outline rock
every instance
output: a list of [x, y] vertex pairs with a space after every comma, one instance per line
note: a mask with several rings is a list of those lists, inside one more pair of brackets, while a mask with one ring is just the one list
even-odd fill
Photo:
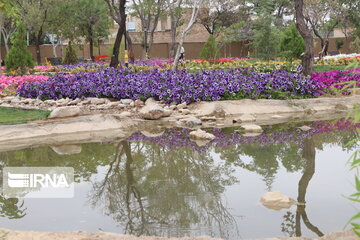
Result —
[[195, 139], [208, 140], [212, 140], [216, 138], [213, 134], [207, 133], [207, 132], [200, 129], [198, 129], [198, 130], [190, 132], [190, 138]]
[[170, 105], [169, 108], [171, 110], [175, 110], [176, 109], [176, 105]]
[[298, 128], [303, 131], [307, 131], [311, 130], [311, 127], [305, 125]]
[[241, 128], [246, 132], [255, 132], [259, 133], [263, 131], [263, 128], [262, 130], [261, 126], [254, 124], [244, 124], [240, 126], [242, 127]]
[[58, 154], [59, 155], [70, 155], [77, 154], [81, 153], [82, 149], [82, 146], [80, 145], [61, 145], [59, 146], [51, 146], [52, 150]]
[[348, 109], [348, 107], [346, 105], [342, 104], [336, 104], [334, 107], [335, 110], [340, 112], [345, 111], [349, 110]]
[[163, 117], [168, 117], [172, 115], [173, 111], [168, 109], [165, 109], [164, 112]]
[[179, 112], [183, 114], [183, 115], [187, 115], [190, 114], [190, 110], [186, 109], [179, 109]]
[[71, 106], [69, 107], [59, 107], [53, 110], [51, 113], [48, 118], [50, 119], [59, 118], [70, 117], [77, 116], [81, 114], [81, 110], [79, 107], [75, 106]]
[[158, 137], [163, 135], [165, 131], [163, 129], [159, 128], [149, 128], [151, 129], [140, 131], [140, 134], [141, 132], [144, 136], [149, 137]]
[[56, 105], [56, 101], [54, 100], [46, 100], [43, 102], [47, 105], [52, 106]]
[[103, 98], [91, 98], [91, 99], [90, 103], [94, 105], [98, 105], [105, 104], [105, 99]]
[[13, 104], [17, 104], [21, 103], [21, 100], [18, 98], [16, 97], [12, 99], [10, 103]]
[[249, 114], [245, 114], [239, 117], [240, 118], [233, 119], [233, 123], [237, 123], [250, 122], [255, 122], [256, 120], [256, 119], [253, 115]]
[[150, 105], [156, 105], [159, 103], [157, 101], [152, 98], [148, 98], [145, 102], [146, 107], [147, 106]]
[[2, 101], [6, 103], [10, 103], [15, 97], [11, 96], [7, 96], [7, 97], [2, 98]]
[[120, 101], [122, 104], [129, 105], [134, 101], [130, 99], [121, 99]]
[[132, 113], [127, 111], [125, 111], [119, 114], [121, 118], [122, 117], [128, 117], [132, 116]]
[[164, 111], [163, 107], [156, 105], [146, 105], [146, 106], [142, 108], [139, 112], [140, 116], [144, 119], [151, 120], [155, 120], [159, 119], [164, 116]]
[[261, 197], [260, 202], [267, 208], [275, 210], [287, 209], [291, 207], [291, 206], [295, 204], [295, 200], [291, 199], [291, 198], [278, 191], [274, 191], [272, 192], [268, 192]]
[[202, 125], [202, 124], [201, 120], [195, 117], [188, 117], [190, 118], [181, 119], [180, 122], [184, 123], [188, 126], [191, 127]]
[[117, 107], [121, 109], [127, 108], [126, 107], [126, 105], [121, 103], [120, 104], [119, 103]]
[[71, 100], [67, 98], [65, 99], [60, 99], [56, 101], [56, 106], [63, 106], [68, 105], [68, 104]]
[[215, 121], [218, 119], [214, 116], [206, 116], [199, 118], [203, 121]]
[[138, 99], [137, 101], [136, 99], [134, 103], [135, 107], [141, 107], [145, 105], [146, 104], [142, 101]]
[[271, 118], [274, 119], [280, 119], [285, 118], [283, 116], [279, 115], [272, 115]]
[[87, 105], [91, 103], [91, 98], [88, 98], [84, 100], [79, 103], [81, 105]]
[[80, 103], [81, 101], [81, 99], [77, 98], [76, 99], [69, 102], [68, 105], [76, 105]]
[[178, 110], [183, 109], [187, 107], [187, 103], [185, 102], [182, 103], [177, 105], [176, 107]]
[[135, 105], [134, 101], [132, 101], [129, 105], [130, 107], [134, 107]]

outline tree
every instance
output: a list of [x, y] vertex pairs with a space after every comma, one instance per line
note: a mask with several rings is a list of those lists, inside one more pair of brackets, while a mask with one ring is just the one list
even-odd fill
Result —
[[62, 32], [66, 37], [74, 40], [80, 38], [84, 37], [89, 44], [90, 57], [93, 59], [94, 55], [94, 44], [99, 40], [105, 38], [109, 35], [109, 29], [111, 24], [111, 20], [108, 16], [106, 3], [102, 0], [75, 0], [65, 5], [62, 11], [61, 17], [65, 20], [66, 24], [67, 23]]
[[187, 26], [183, 31], [180, 37], [180, 39], [175, 58], [172, 68], [172, 69], [177, 71], [179, 62], [181, 49], [183, 45], [184, 41], [186, 37], [190, 31], [196, 20], [200, 9], [202, 5], [204, 0], [192, 0], [191, 3], [192, 9], [192, 13], [189, 21]]
[[[143, 47], [143, 56], [144, 58], [151, 49], [154, 37], [154, 33], [157, 27], [159, 19], [163, 11], [164, 7], [165, 0], [132, 0], [133, 8], [135, 11], [134, 15], [135, 15], [140, 19], [143, 31], [145, 35], [145, 41]], [[146, 33], [149, 31], [150, 35]]]
[[294, 0], [295, 6], [295, 10], [296, 26], [299, 32], [304, 40], [305, 44], [305, 52], [302, 56], [302, 60], [303, 74], [307, 76], [311, 74], [314, 62], [314, 45], [313, 38], [311, 33], [311, 29], [309, 29], [306, 23], [304, 13], [304, 4], [303, 0]]
[[346, 10], [338, 0], [304, 0], [304, 14], [306, 21], [310, 26], [316, 37], [320, 38], [322, 51], [319, 53], [321, 57], [327, 55], [329, 43], [329, 37], [333, 30], [343, 22], [347, 14]]
[[170, 29], [171, 33], [170, 53], [170, 57], [175, 57], [176, 53], [176, 41], [177, 31], [179, 27], [183, 24], [182, 21], [182, 13], [183, 11], [182, 6], [184, 1], [182, 0], [166, 0], [166, 5], [167, 13], [168, 13], [170, 17], [171, 25]]
[[300, 35], [297, 29], [295, 24], [292, 24], [284, 30], [280, 41], [280, 55], [291, 61], [295, 59], [299, 59], [301, 58], [301, 54], [305, 51], [305, 46], [303, 38]]
[[32, 68], [34, 67], [34, 63], [32, 57], [32, 56], [27, 47], [26, 40], [26, 33], [24, 24], [20, 21], [17, 26], [18, 29], [14, 36], [12, 40], [12, 46], [9, 52], [6, 57], [5, 62], [7, 71], [19, 71], [20, 74], [25, 74], [28, 68]]
[[218, 49], [217, 43], [215, 37], [212, 35], [210, 35], [208, 39], [200, 53], [200, 58], [205, 59], [215, 59], [220, 57], [220, 53]]
[[72, 45], [72, 41], [69, 41], [68, 46], [67, 45], [64, 61], [65, 64], [73, 64], [77, 63], [78, 60], [76, 52]]
[[243, 0], [239, 1], [240, 0], [221, 0], [217, 1], [211, 0], [206, 2], [206, 4], [202, 9], [199, 14], [199, 22], [207, 29], [208, 33], [212, 35], [224, 28], [227, 28], [234, 24], [248, 19], [247, 9], [249, 8], [245, 5]]
[[252, 34], [250, 38], [252, 40], [249, 45], [253, 48], [255, 57], [260, 58], [267, 60], [277, 57], [279, 50], [279, 38], [278, 29], [272, 25], [272, 20], [268, 17], [262, 17], [255, 21], [253, 31], [252, 29]]
[[107, 4], [110, 15], [112, 18], [119, 26], [118, 30], [114, 44], [113, 51], [113, 53], [111, 57], [110, 67], [117, 67], [119, 63], [119, 54], [122, 37], [125, 35], [126, 31], [126, 15], [125, 10], [126, 0], [121, 0], [117, 1], [111, 0], [104, 0]]
[[37, 63], [41, 65], [41, 57], [40, 46], [42, 43], [43, 37], [47, 30], [48, 26], [48, 18], [52, 15], [52, 11], [57, 7], [59, 1], [53, 0], [40, 0], [36, 1], [18, 0], [14, 0], [15, 3], [20, 10], [20, 15], [27, 27], [27, 29], [35, 35], [36, 57]]

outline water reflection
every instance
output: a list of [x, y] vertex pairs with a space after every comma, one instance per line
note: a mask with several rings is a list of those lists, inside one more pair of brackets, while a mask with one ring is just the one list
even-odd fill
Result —
[[[0, 153], [0, 166], [51, 166], [74, 167], [76, 176], [76, 182], [91, 184], [91, 190], [84, 201], [91, 205], [93, 209], [100, 209], [115, 222], [122, 233], [140, 235], [173, 236], [180, 237], [190, 235], [207, 235], [233, 239], [241, 237], [238, 228], [241, 223], [227, 204], [224, 194], [228, 187], [239, 184], [239, 176], [235, 174], [235, 169], [241, 169], [258, 174], [264, 181], [266, 190], [271, 190], [280, 168], [285, 168], [287, 172], [302, 172], [297, 188], [298, 190], [297, 202], [306, 204], [306, 191], [315, 172], [316, 151], [321, 150], [327, 145], [341, 146], [345, 152], [355, 148], [356, 142], [351, 145], [346, 144], [356, 136], [356, 126], [347, 121], [339, 121], [335, 123], [327, 122], [316, 122], [311, 124], [312, 129], [306, 132], [299, 130], [296, 125], [267, 127], [264, 133], [258, 136], [246, 137], [234, 129], [221, 130], [217, 129], [209, 130], [218, 138], [204, 146], [199, 146], [189, 139], [189, 129], [168, 129], [159, 137], [146, 136], [141, 133], [136, 133], [129, 138], [120, 142], [104, 144], [82, 144], [81, 153], [70, 155], [59, 155], [51, 147], [45, 147]], [[305, 204], [299, 204], [294, 214], [290, 211], [285, 214], [279, 230], [290, 236], [302, 236], [301, 221], [309, 229], [319, 236], [324, 234], [308, 218]], [[27, 218], [26, 200], [0, 198], [0, 214], [1, 218], [16, 219]]]

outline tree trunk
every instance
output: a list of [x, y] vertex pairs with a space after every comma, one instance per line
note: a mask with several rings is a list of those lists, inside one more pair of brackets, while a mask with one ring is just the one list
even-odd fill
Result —
[[303, 0], [294, 0], [295, 6], [295, 10], [296, 24], [297, 28], [305, 42], [305, 52], [302, 57], [302, 61], [303, 73], [305, 76], [309, 76], [312, 72], [312, 70], [314, 62], [314, 45], [313, 38], [311, 32], [311, 31], [307, 26], [305, 20], [305, 18], [303, 12], [303, 4], [304, 6]]
[[35, 41], [36, 49], [36, 56], [37, 62], [40, 66], [41, 64], [41, 52], [40, 47], [42, 35], [42, 29], [41, 27], [38, 33]]
[[176, 25], [177, 25], [176, 22], [172, 22], [175, 20], [171, 20], [171, 37], [170, 52], [170, 56], [171, 58], [175, 57], [176, 53]]
[[184, 41], [186, 37], [190, 31], [196, 20], [199, 12], [199, 10], [204, 0], [197, 0], [199, 1], [194, 0], [193, 6], [192, 13], [190, 20], [187, 26], [183, 32], [180, 38], [179, 44], [177, 48], [177, 50], [172, 68], [172, 70], [177, 70], [178, 68], [179, 61], [181, 52], [181, 49], [183, 45]]
[[128, 51], [129, 62], [132, 63], [136, 62], [135, 61], [135, 59], [134, 54], [132, 41], [130, 36], [126, 31], [125, 35], [126, 34], [127, 45]]
[[120, 22], [119, 27], [115, 41], [113, 49], [113, 53], [111, 58], [110, 67], [114, 67], [115, 68], [118, 66], [119, 62], [119, 53], [120, 49], [121, 41], [126, 29], [126, 19], [125, 6], [126, 0], [121, 0], [120, 3]]
[[94, 42], [92, 36], [89, 40], [90, 57], [93, 62], [95, 58], [94, 55]]

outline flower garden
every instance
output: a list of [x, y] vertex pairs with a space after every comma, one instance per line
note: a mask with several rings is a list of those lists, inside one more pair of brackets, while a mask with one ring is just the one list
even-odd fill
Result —
[[[157, 100], [163, 100], [167, 103], [174, 102], [178, 103], [185, 102], [209, 101], [246, 98], [255, 99], [263, 98], [270, 99], [309, 98], [338, 93], [349, 94], [349, 88], [360, 86], [360, 68], [313, 73], [311, 77], [304, 77], [299, 66], [299, 62], [274, 61], [260, 62], [253, 59], [241, 58], [223, 58], [211, 61], [199, 60], [185, 61], [180, 64], [179, 70], [175, 71], [170, 70], [172, 60], [152, 59], [136, 62], [127, 68], [123, 66], [117, 69], [108, 67], [107, 63], [83, 63], [72, 65], [48, 66], [37, 66], [29, 71], [29, 75], [15, 76], [1, 75], [0, 80], [0, 96], [18, 95], [22, 97], [46, 100], [50, 99], [57, 100], [63, 98], [73, 99], [90, 97], [124, 99], [124, 98], [145, 100], [151, 97]], [[358, 55], [345, 56], [325, 59], [318, 64], [335, 64], [339, 62], [349, 64], [360, 60]]]

